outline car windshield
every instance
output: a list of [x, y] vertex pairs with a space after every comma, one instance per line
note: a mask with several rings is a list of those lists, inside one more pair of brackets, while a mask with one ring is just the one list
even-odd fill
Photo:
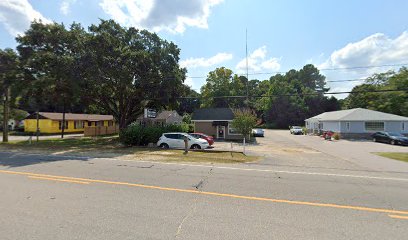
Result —
[[399, 133], [391, 132], [387, 134], [390, 136], [395, 136], [402, 137], [403, 135]]
[[296, 129], [300, 129], [302, 128], [298, 126], [294, 126], [291, 128]]

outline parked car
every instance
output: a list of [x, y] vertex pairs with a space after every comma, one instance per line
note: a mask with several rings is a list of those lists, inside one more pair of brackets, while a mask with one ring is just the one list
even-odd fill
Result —
[[296, 135], [301, 135], [303, 134], [303, 130], [302, 127], [298, 126], [293, 126], [291, 127], [290, 128], [290, 133]]
[[252, 133], [254, 137], [264, 137], [264, 131], [263, 129], [255, 128], [253, 130], [252, 128]]
[[406, 137], [403, 135], [399, 133], [387, 132], [377, 132], [373, 134], [372, 137], [373, 142], [380, 142], [389, 143], [393, 145], [404, 145], [408, 146], [408, 137]]
[[160, 137], [158, 143], [157, 141], [157, 146], [165, 149], [170, 148], [184, 149], [185, 147], [184, 139], [187, 138], [188, 142], [188, 148], [193, 149], [205, 149], [209, 147], [209, 143], [205, 140], [200, 138], [198, 139], [186, 133], [179, 132], [175, 132], [173, 133], [165, 133]]
[[188, 135], [190, 135], [196, 138], [197, 139], [202, 138], [200, 139], [205, 139], [209, 144], [210, 146], [214, 144], [214, 140], [212, 136], [209, 136], [205, 134], [201, 133], [191, 133]]

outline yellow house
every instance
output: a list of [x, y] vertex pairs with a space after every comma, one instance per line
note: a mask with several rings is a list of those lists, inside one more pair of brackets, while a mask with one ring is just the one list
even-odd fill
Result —
[[[106, 115], [84, 114], [79, 114], [65, 113], [65, 126], [64, 132], [70, 133], [74, 133], [76, 132], [80, 133], [84, 131], [85, 126], [114, 126], [115, 124], [114, 119], [112, 115]], [[38, 112], [38, 121], [39, 129], [40, 133], [59, 133], [62, 131], [63, 117], [63, 113], [42, 112]], [[25, 132], [37, 132], [37, 114], [33, 113], [27, 117], [24, 121], [24, 128]]]

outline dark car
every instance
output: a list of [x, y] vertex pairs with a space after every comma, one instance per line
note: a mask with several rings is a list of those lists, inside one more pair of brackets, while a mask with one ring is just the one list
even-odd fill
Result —
[[380, 142], [389, 143], [393, 145], [403, 145], [408, 146], [408, 137], [406, 137], [403, 135], [399, 133], [387, 132], [377, 132], [372, 135], [372, 140], [375, 142]]
[[190, 135], [198, 139], [201, 138], [207, 140], [207, 142], [208, 142], [210, 146], [214, 144], [214, 140], [212, 136], [209, 136], [205, 134], [201, 133], [190, 133]]

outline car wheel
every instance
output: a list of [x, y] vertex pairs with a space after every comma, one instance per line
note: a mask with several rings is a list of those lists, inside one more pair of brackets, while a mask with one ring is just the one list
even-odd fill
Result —
[[165, 143], [161, 143], [163, 144], [160, 144], [160, 148], [167, 149], [169, 148], [169, 145]]
[[391, 142], [391, 145], [396, 145], [396, 144], [395, 140], [391, 140], [390, 144]]
[[193, 149], [201, 149], [201, 146], [196, 144], [195, 144], [190, 147]]

